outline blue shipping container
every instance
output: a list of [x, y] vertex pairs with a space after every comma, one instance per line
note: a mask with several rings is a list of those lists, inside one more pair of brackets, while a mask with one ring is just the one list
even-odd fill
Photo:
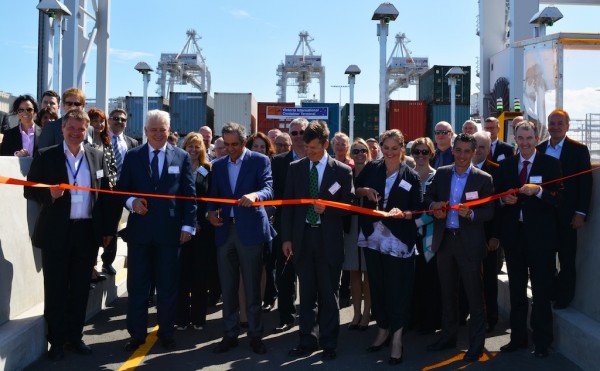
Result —
[[[125, 130], [125, 134], [136, 139], [141, 139], [143, 135], [143, 97], [135, 96], [126, 96], [126, 110], [128, 114], [128, 119], [127, 126]], [[162, 97], [148, 97], [148, 110], [158, 109], [162, 109]]]
[[303, 107], [328, 107], [328, 119], [326, 120], [328, 127], [330, 131], [330, 142], [336, 132], [340, 131], [340, 108], [339, 103], [329, 103], [307, 102], [302, 102], [301, 105]]
[[170, 105], [171, 127], [173, 131], [177, 131], [182, 136], [186, 135], [190, 132], [196, 131], [201, 127], [206, 125], [214, 130], [214, 102], [213, 97], [204, 92], [170, 92]]
[[[441, 121], [451, 122], [451, 105], [437, 105], [429, 104], [427, 110], [427, 134], [432, 138], [434, 138], [433, 132], [436, 124]], [[462, 133], [462, 125], [466, 120], [470, 119], [470, 105], [456, 105], [455, 117], [454, 133]]]

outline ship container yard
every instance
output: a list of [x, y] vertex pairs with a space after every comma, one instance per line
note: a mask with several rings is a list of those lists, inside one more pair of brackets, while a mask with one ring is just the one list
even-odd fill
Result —
[[[125, 99], [125, 109], [128, 115], [128, 119], [127, 126], [125, 130], [125, 134], [134, 138], [139, 139], [143, 138], [143, 97], [135, 96], [127, 96]], [[161, 97], [148, 97], [148, 110], [159, 109], [164, 109], [162, 99]]]
[[214, 98], [205, 92], [170, 92], [170, 106], [169, 110], [171, 118], [171, 130], [178, 132], [180, 136], [184, 136], [191, 132], [196, 131], [203, 126], [208, 126], [212, 129], [214, 126]]
[[287, 132], [289, 122], [294, 118], [286, 119], [271, 119], [267, 118], [267, 107], [295, 107], [295, 103], [291, 102], [258, 102], [258, 108], [257, 127], [258, 131], [266, 134], [269, 130], [274, 129], [278, 129]]
[[253, 93], [220, 93], [216, 92], [214, 95], [214, 134], [220, 136], [223, 126], [229, 122], [235, 122], [245, 127], [247, 135], [257, 132], [257, 103]]

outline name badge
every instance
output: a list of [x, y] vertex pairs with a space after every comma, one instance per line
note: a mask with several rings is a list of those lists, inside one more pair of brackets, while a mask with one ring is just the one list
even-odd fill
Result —
[[340, 184], [337, 182], [336, 182], [329, 188], [329, 192], [333, 195], [341, 188]]
[[104, 172], [101, 168], [101, 170], [97, 170], [96, 174], [96, 178], [99, 179], [100, 179], [104, 176]]
[[497, 159], [496, 162], [499, 162], [505, 159], [505, 155], [504, 154], [500, 154]]
[[71, 195], [71, 203], [73, 204], [82, 203], [83, 201], [83, 196], [81, 195]]
[[173, 209], [169, 209], [169, 213], [170, 217], [174, 217], [175, 215], [175, 210]]
[[542, 176], [530, 176], [529, 179], [530, 183], [535, 184], [539, 184], [543, 183], [542, 178]]
[[208, 170], [202, 166], [199, 166], [197, 170], [197, 172], [203, 176], [206, 176], [208, 174]]
[[479, 198], [478, 193], [477, 191], [473, 191], [471, 192], [466, 192], [465, 196], [466, 198], [466, 200], [475, 200]]
[[408, 182], [403, 179], [402, 179], [399, 184], [399, 188], [400, 187], [407, 191], [410, 191], [412, 187], [412, 185]]
[[168, 169], [168, 173], [171, 174], [177, 174], [181, 173], [179, 171], [179, 167], [177, 166], [169, 166]]

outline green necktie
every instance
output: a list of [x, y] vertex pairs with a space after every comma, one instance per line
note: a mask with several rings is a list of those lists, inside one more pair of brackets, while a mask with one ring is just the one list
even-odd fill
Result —
[[[311, 198], [316, 199], [318, 198], [318, 172], [316, 166], [320, 162], [313, 162], [312, 168], [309, 173], [309, 194]], [[311, 205], [309, 205], [306, 219], [309, 224], [317, 224], [319, 219], [319, 215], [314, 211], [314, 207]]]

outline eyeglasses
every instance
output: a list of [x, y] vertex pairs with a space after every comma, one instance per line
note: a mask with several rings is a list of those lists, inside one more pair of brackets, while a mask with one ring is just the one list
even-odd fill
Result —
[[21, 108], [20, 107], [17, 111], [18, 114], [22, 113], [26, 111], [29, 113], [30, 113], [34, 112], [34, 108], [30, 107], [29, 107], [25, 109]]
[[438, 130], [434, 131], [434, 134], [437, 135], [447, 135], [452, 132], [451, 131], [445, 130]]
[[126, 123], [127, 121], [127, 119], [126, 118], [116, 117], [111, 117], [111, 119], [112, 121]]
[[366, 149], [354, 149], [350, 152], [354, 155], [363, 154], [365, 154], [369, 151]]
[[302, 135], [304, 134], [304, 130], [299, 130], [301, 131], [291, 131], [290, 134], [291, 136], [295, 136]]
[[79, 107], [83, 105], [84, 104], [80, 102], [66, 101], [64, 103], [65, 106], [74, 106]]
[[431, 153], [429, 149], [425, 149], [419, 150], [420, 149], [415, 149], [411, 151], [411, 154], [416, 155], [429, 155]]

